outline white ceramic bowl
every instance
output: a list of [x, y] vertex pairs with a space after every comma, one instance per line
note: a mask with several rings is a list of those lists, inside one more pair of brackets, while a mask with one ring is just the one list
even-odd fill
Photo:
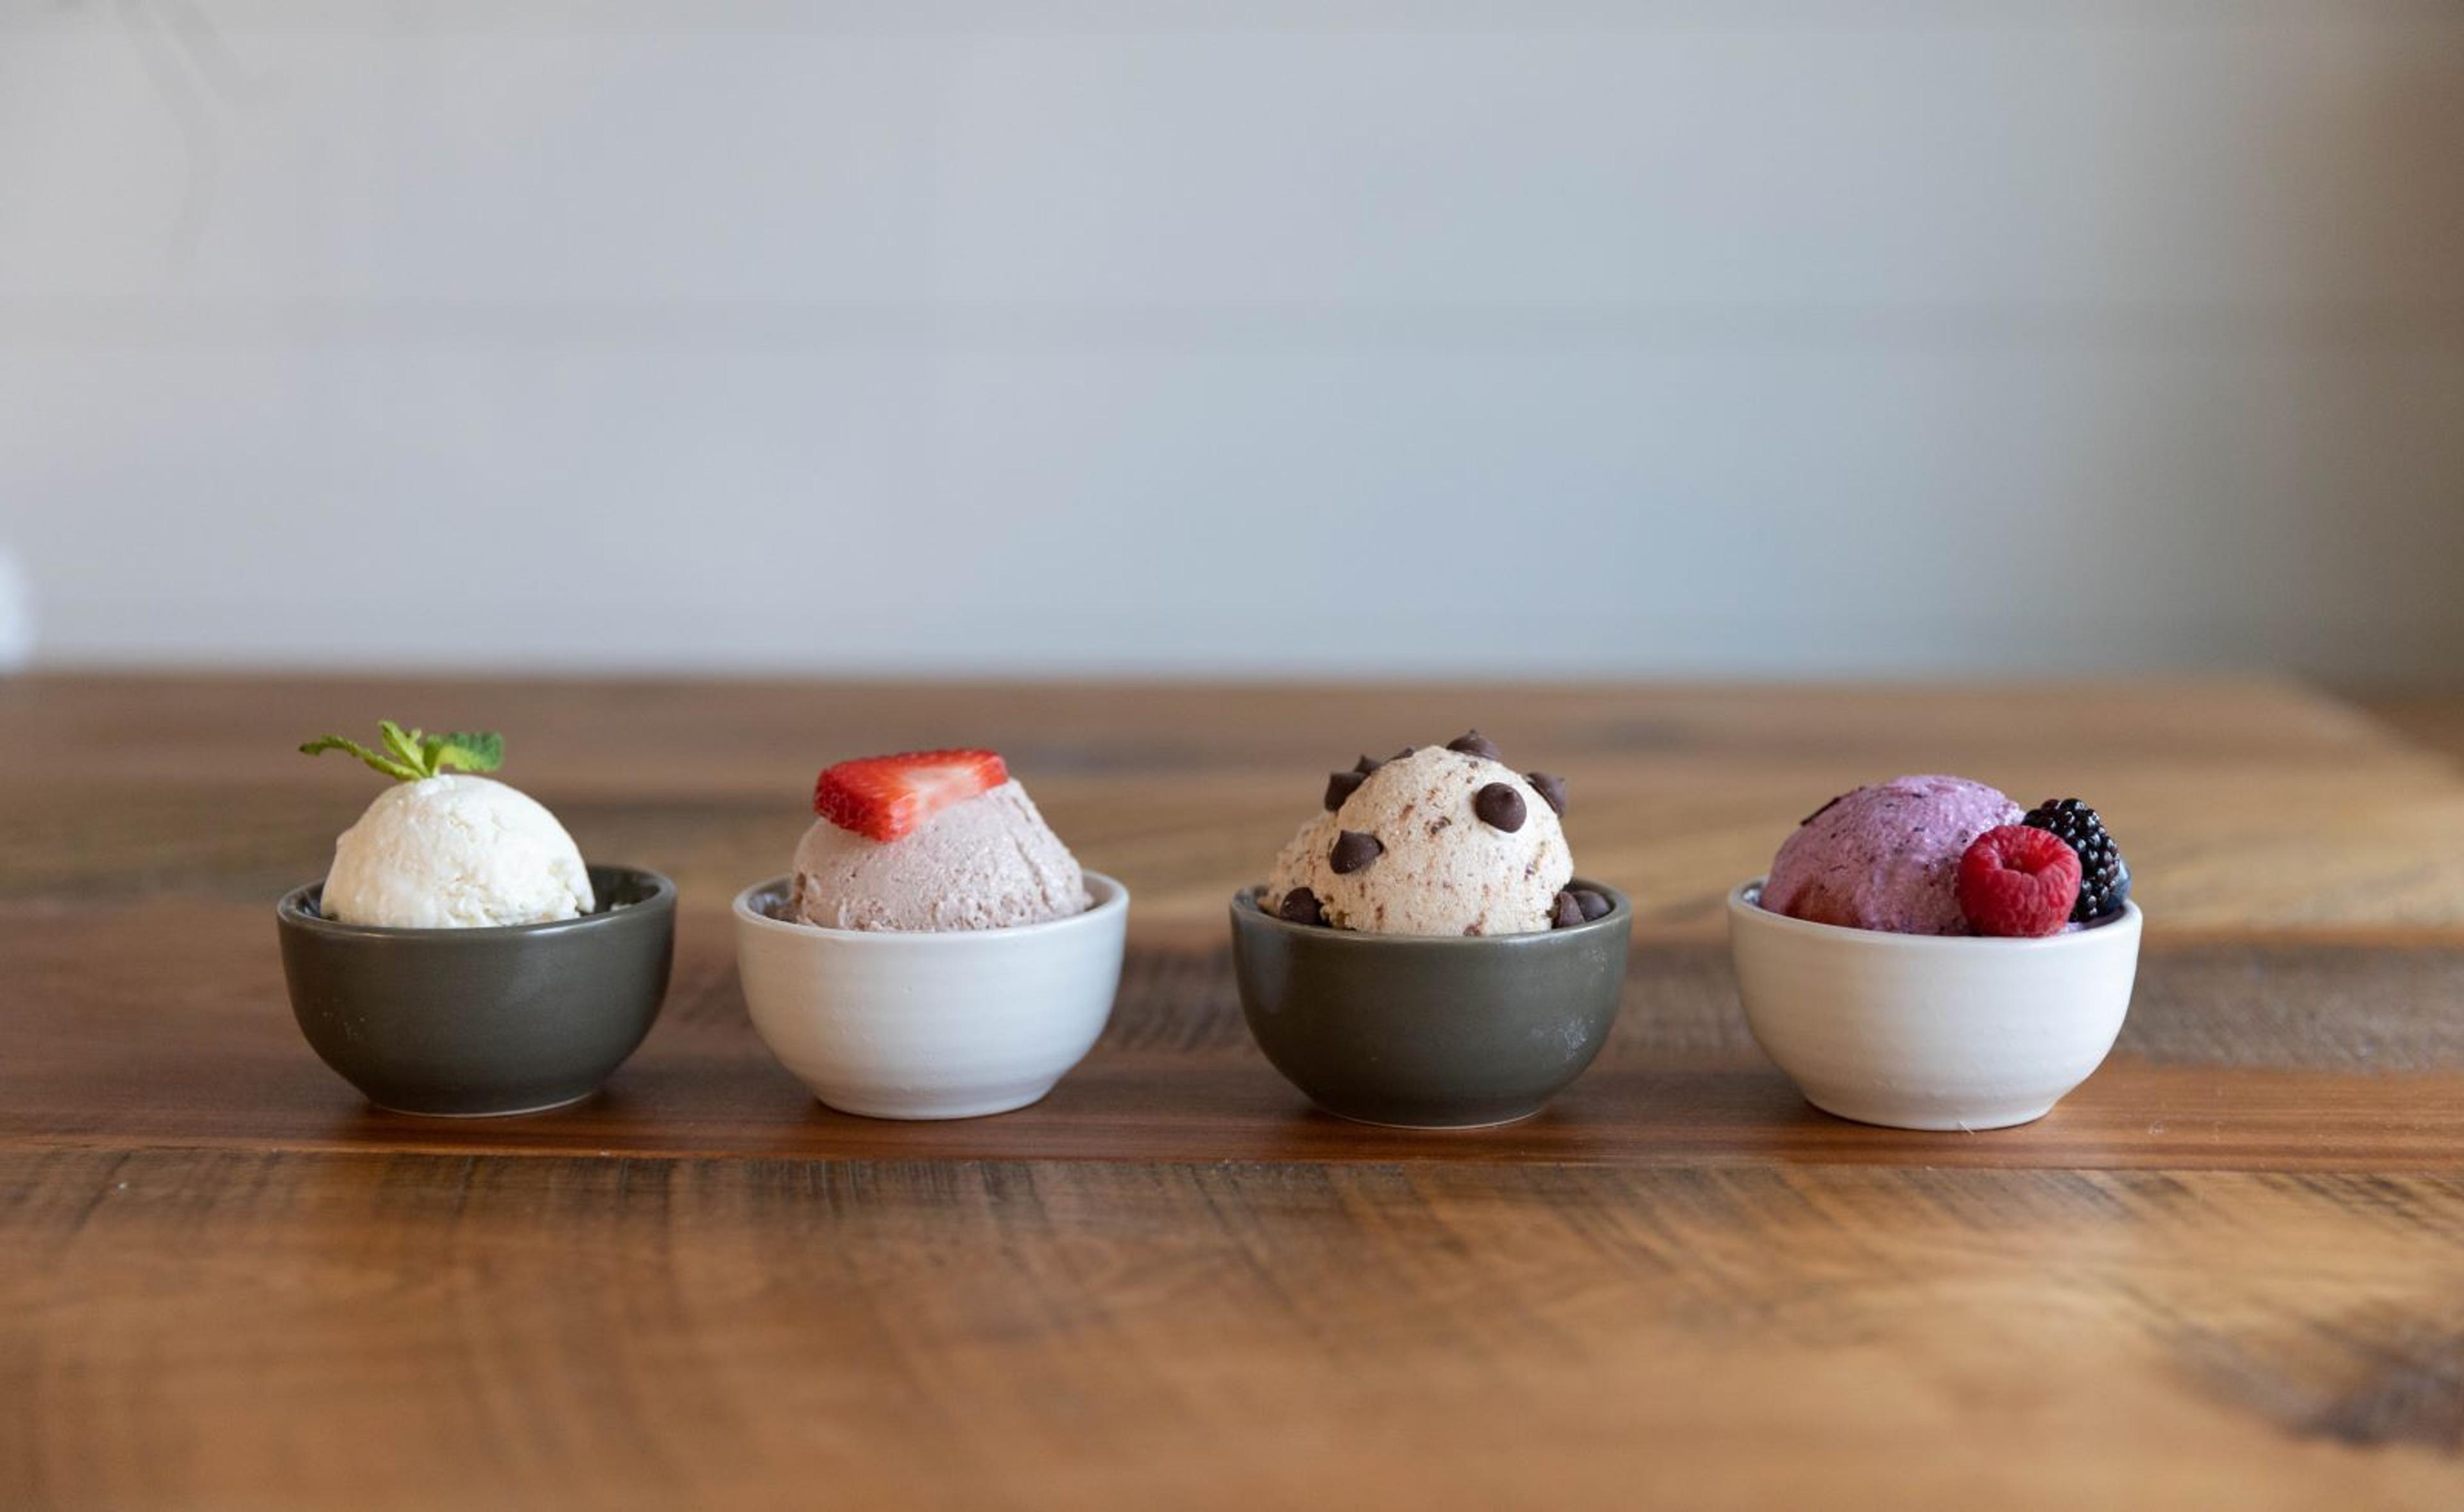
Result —
[[1817, 1107], [1851, 1120], [1903, 1129], [1977, 1130], [2023, 1124], [2041, 1117], [2101, 1064], [2119, 1035], [2131, 997], [2142, 930], [2139, 907], [2127, 904], [2121, 917], [2074, 932], [2035, 939], [1922, 936], [1845, 928], [1793, 919], [1760, 907], [1760, 878], [1733, 889], [1728, 899], [1731, 946], [1744, 1011], [1754, 1039]]
[[891, 1119], [952, 1119], [1005, 1112], [1041, 1100], [1091, 1048], [1108, 1020], [1122, 967], [1129, 892], [1117, 880], [1088, 871], [1091, 909], [1069, 918], [1008, 929], [923, 932], [845, 931], [780, 921], [768, 912], [787, 896], [788, 878], [774, 879], [739, 892], [734, 905], [740, 978], [755, 1027], [775, 1057], [825, 1105], [849, 1113]]

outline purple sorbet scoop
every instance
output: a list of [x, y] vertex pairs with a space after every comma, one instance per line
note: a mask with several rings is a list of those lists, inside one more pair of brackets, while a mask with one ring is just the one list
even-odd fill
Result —
[[1845, 927], [1905, 933], [1941, 935], [1969, 933], [1956, 895], [1957, 867], [1965, 851], [1984, 830], [2019, 822], [2023, 811], [2003, 793], [1980, 783], [1947, 776], [1909, 776], [1845, 793], [1813, 816], [1783, 844], [1775, 857], [1762, 893], [1763, 907], [1795, 918]]

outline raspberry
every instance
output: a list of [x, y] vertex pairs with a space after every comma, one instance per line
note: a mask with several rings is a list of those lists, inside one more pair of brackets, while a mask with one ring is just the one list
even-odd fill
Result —
[[1964, 853], [1958, 868], [1957, 897], [1969, 927], [1978, 935], [2031, 937], [2055, 934], [2068, 921], [2081, 887], [2079, 857], [2067, 842], [2046, 830], [2014, 824], [1986, 829]]

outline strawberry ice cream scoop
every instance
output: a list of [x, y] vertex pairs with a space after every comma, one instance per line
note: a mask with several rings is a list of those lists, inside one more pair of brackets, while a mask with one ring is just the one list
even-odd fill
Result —
[[[838, 809], [843, 822], [873, 828], [899, 827], [896, 839], [877, 840], [826, 818], [813, 824], [797, 848], [789, 910], [792, 919], [825, 928], [864, 931], [962, 931], [1004, 928], [1038, 923], [1084, 912], [1090, 905], [1081, 867], [1016, 781], [1004, 780], [973, 796], [949, 800], [945, 784], [922, 817], [891, 826], [863, 819], [851, 807]], [[891, 783], [877, 771], [868, 775], [873, 787], [886, 790]]]
[[1984, 831], [2018, 822], [2023, 811], [2004, 794], [1981, 783], [1947, 776], [1910, 776], [1844, 794], [1808, 819], [1776, 853], [1761, 896], [1764, 908], [1811, 922], [1903, 933], [1943, 935], [1969, 933], [1957, 892], [1962, 855]]

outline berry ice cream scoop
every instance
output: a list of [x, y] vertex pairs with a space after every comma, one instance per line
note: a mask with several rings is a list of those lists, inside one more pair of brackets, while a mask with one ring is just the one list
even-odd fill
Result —
[[300, 747], [305, 754], [345, 750], [378, 772], [397, 779], [336, 843], [335, 856], [317, 906], [322, 916], [344, 923], [411, 929], [504, 927], [575, 918], [592, 911], [596, 903], [583, 858], [571, 838], [546, 807], [510, 786], [472, 773], [496, 770], [503, 758], [503, 740], [494, 734], [430, 734], [381, 720], [381, 750], [330, 734]]
[[1598, 918], [1609, 910], [1608, 899], [1594, 891], [1567, 891], [1574, 868], [1560, 822], [1565, 798], [1564, 782], [1544, 773], [1518, 774], [1499, 760], [1495, 747], [1475, 730], [1443, 747], [1407, 749], [1381, 762], [1365, 756], [1350, 771], [1331, 775], [1324, 813], [1306, 822], [1278, 856], [1260, 902], [1266, 910], [1291, 922], [1370, 932], [1424, 935], [1490, 935], [1538, 931]]
[[2023, 811], [2003, 793], [1984, 784], [1949, 776], [1911, 776], [1844, 793], [1808, 818], [1778, 850], [1762, 891], [1762, 907], [1799, 919], [1843, 927], [1912, 934], [1947, 935], [1972, 932], [1961, 908], [1958, 886], [1961, 858], [1986, 830], [2019, 822]]

